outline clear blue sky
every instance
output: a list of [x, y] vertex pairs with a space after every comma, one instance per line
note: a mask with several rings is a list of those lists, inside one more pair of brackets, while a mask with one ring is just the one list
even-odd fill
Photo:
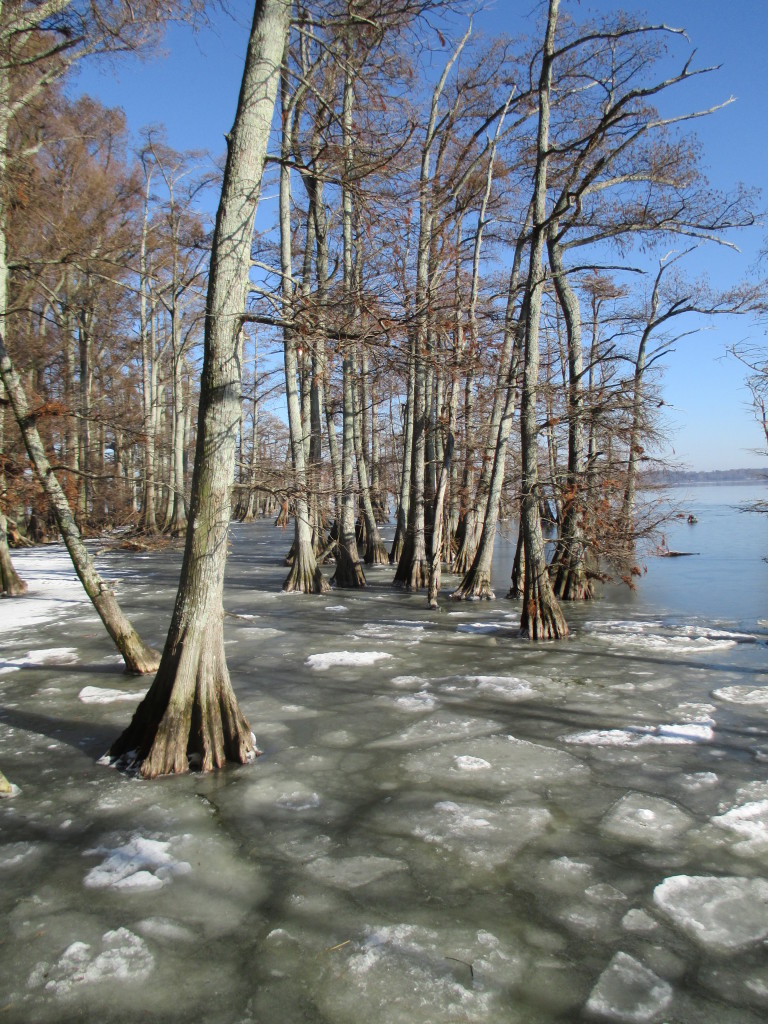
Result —
[[[738, 181], [762, 188], [768, 165], [768, 133], [766, 127], [765, 47], [768, 42], [768, 4], [754, 0], [733, 0], [728, 7], [714, 0], [651, 0], [643, 5], [627, 0], [626, 9], [646, 11], [649, 21], [687, 29], [699, 66], [722, 65], [721, 70], [685, 86], [687, 96], [680, 92], [681, 109], [706, 108], [735, 96], [734, 104], [695, 124], [703, 146], [703, 161], [713, 185], [726, 190]], [[149, 124], [165, 124], [170, 145], [178, 149], [206, 148], [217, 154], [224, 149], [223, 136], [232, 124], [252, 10], [250, 0], [232, 0], [230, 16], [213, 12], [213, 27], [195, 36], [186, 28], [171, 28], [164, 43], [165, 56], [146, 61], [124, 60], [113, 71], [87, 67], [81, 70], [78, 87], [100, 98], [103, 103], [124, 108], [132, 131]], [[763, 437], [751, 411], [742, 367], [724, 354], [727, 343], [747, 339], [768, 343], [763, 327], [736, 318], [728, 323], [721, 321], [683, 341], [667, 361], [664, 389], [675, 459], [699, 470], [753, 466], [768, 468], [768, 459], [752, 453]], [[748, 273], [768, 231], [761, 226], [739, 238], [742, 253], [707, 251], [696, 270], [708, 272], [714, 286], [728, 285]], [[540, 2], [496, 0], [476, 23], [485, 33], [531, 31], [541, 10]], [[600, 0], [592, 4], [564, 0], [563, 9], [576, 15], [617, 6]]]

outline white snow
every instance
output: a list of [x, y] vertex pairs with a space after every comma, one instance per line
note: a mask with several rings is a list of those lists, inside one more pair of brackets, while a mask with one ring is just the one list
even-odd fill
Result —
[[376, 651], [363, 652], [337, 651], [311, 655], [307, 658], [305, 664], [316, 671], [325, 671], [333, 667], [344, 666], [365, 666], [374, 664], [379, 661], [390, 659], [394, 656], [388, 652]]
[[768, 937], [768, 881], [758, 878], [676, 875], [667, 878], [655, 888], [653, 897], [656, 905], [674, 925], [705, 948], [722, 953], [735, 951], [753, 946]]
[[112, 690], [105, 688], [90, 686], [86, 686], [78, 693], [78, 699], [82, 702], [88, 704], [108, 704], [118, 702], [134, 702], [143, 698], [147, 691], [146, 689], [139, 691]]
[[506, 630], [510, 629], [510, 621], [503, 621], [501, 622], [486, 622], [464, 623], [457, 625], [456, 632], [460, 634], [480, 634], [480, 635], [497, 633], [501, 630]]
[[672, 1000], [673, 990], [669, 984], [629, 954], [621, 951], [616, 953], [598, 980], [586, 1004], [586, 1010], [595, 1017], [620, 1024], [646, 1024], [657, 1020]]
[[713, 722], [709, 720], [700, 722], [686, 722], [674, 724], [662, 724], [654, 726], [628, 726], [621, 729], [592, 730], [561, 736], [562, 741], [571, 744], [590, 746], [604, 746], [627, 747], [654, 745], [680, 745], [709, 742], [714, 738]]
[[153, 971], [154, 959], [144, 940], [123, 927], [105, 933], [102, 938], [102, 949], [96, 952], [90, 944], [80, 941], [72, 942], [53, 965], [43, 962], [36, 964], [28, 980], [28, 988], [42, 987], [44, 991], [58, 997], [68, 996], [77, 987], [104, 981], [137, 983], [145, 980]]
[[84, 886], [91, 888], [103, 888], [145, 890], [161, 888], [175, 876], [189, 873], [192, 869], [188, 862], [175, 860], [170, 851], [172, 841], [161, 841], [134, 834], [126, 844], [116, 847], [99, 847], [85, 851], [84, 856], [107, 855], [102, 863], [91, 869], [84, 878]]
[[482, 771], [492, 769], [491, 763], [483, 758], [476, 757], [471, 755], [456, 755], [454, 758], [455, 767], [464, 771]]

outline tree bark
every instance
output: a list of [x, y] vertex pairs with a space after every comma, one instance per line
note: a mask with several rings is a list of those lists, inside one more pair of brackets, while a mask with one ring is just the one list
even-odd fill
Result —
[[223, 637], [223, 594], [237, 429], [241, 402], [242, 320], [249, 283], [250, 255], [254, 221], [290, 14], [290, 0], [256, 0], [250, 37], [234, 125], [228, 137], [228, 152], [212, 247], [206, 315], [204, 359], [198, 420], [198, 433], [185, 552], [173, 618], [155, 681], [126, 731], [114, 742], [108, 756], [137, 768], [147, 778], [187, 770], [192, 762], [205, 771], [229, 762], [246, 763], [256, 755], [255, 740], [237, 702], [226, 665]]

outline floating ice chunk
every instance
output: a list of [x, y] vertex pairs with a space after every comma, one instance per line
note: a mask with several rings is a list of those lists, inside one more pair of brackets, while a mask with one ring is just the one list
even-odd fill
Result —
[[414, 712], [427, 711], [435, 707], [437, 702], [434, 696], [423, 690], [413, 694], [400, 696], [394, 699], [395, 706], [405, 711]]
[[154, 964], [154, 959], [145, 942], [126, 928], [122, 927], [102, 935], [102, 951], [95, 953], [90, 944], [79, 941], [72, 943], [54, 964], [38, 963], [27, 981], [30, 988], [43, 987], [45, 991], [59, 997], [67, 996], [78, 986], [105, 981], [114, 982], [142, 982], [151, 974]]
[[696, 791], [710, 787], [718, 784], [719, 778], [715, 772], [697, 772], [695, 773], [684, 773], [681, 777], [681, 782], [684, 788], [691, 791]]
[[676, 875], [667, 878], [654, 889], [654, 902], [673, 924], [704, 947], [720, 952], [729, 952], [746, 948], [768, 937], [768, 880], [757, 878]]
[[341, 1024], [357, 1024], [364, 1017], [366, 1024], [408, 1024], [460, 1020], [465, 1024], [482, 1024], [507, 1018], [507, 993], [523, 976], [525, 964], [489, 932], [435, 930], [406, 924], [367, 928], [363, 942], [349, 944], [333, 958], [328, 958], [317, 994], [323, 1017]]
[[431, 811], [421, 812], [413, 826], [413, 833], [424, 841], [457, 855], [465, 862], [475, 867], [489, 869], [508, 862], [511, 856], [544, 833], [551, 824], [553, 817], [545, 807], [530, 807], [490, 806], [485, 804], [448, 801], [439, 801]]
[[643, 1024], [657, 1020], [672, 1000], [673, 992], [671, 986], [633, 957], [624, 952], [617, 952], [598, 980], [586, 1004], [587, 1012], [600, 1019], [628, 1024]]
[[361, 652], [337, 651], [319, 654], [310, 655], [305, 662], [307, 666], [317, 671], [324, 671], [336, 666], [360, 666], [371, 665], [379, 661], [393, 658], [392, 654], [379, 651]]
[[419, 688], [424, 685], [424, 681], [422, 677], [413, 675], [402, 675], [394, 677], [390, 680], [391, 684], [399, 688]]
[[713, 723], [709, 720], [702, 722], [671, 724], [664, 724], [656, 726], [629, 726], [623, 729], [593, 730], [561, 736], [562, 742], [581, 745], [627, 747], [654, 745], [682, 745], [705, 742], [710, 742], [714, 737]]
[[662, 798], [639, 793], [630, 793], [617, 802], [603, 819], [601, 827], [606, 834], [628, 842], [641, 844], [656, 848], [668, 848], [676, 845], [681, 834], [693, 825], [693, 819], [675, 804]]
[[476, 719], [459, 718], [438, 712], [429, 717], [419, 721], [393, 736], [386, 736], [369, 743], [370, 748], [388, 747], [397, 748], [417, 748], [437, 744], [451, 740], [461, 740], [489, 733], [497, 728], [496, 724]]
[[136, 834], [125, 845], [115, 848], [101, 847], [85, 851], [84, 855], [107, 854], [106, 859], [88, 872], [84, 880], [85, 886], [91, 888], [111, 888], [144, 890], [160, 888], [175, 875], [190, 873], [192, 866], [188, 863], [175, 860], [170, 851], [171, 842], [150, 839]]
[[556, 784], [588, 779], [589, 772], [583, 764], [569, 754], [558, 749], [509, 736], [495, 736], [475, 739], [472, 745], [473, 757], [485, 761], [493, 767], [493, 771], [481, 770], [467, 771], [457, 759], [466, 756], [466, 744], [450, 743], [414, 752], [403, 761], [404, 767], [411, 777], [421, 782], [432, 782], [461, 791], [478, 790], [485, 792], [491, 789], [512, 792], [518, 787], [530, 789], [542, 784]]
[[563, 894], [571, 894], [583, 892], [592, 873], [592, 866], [586, 862], [564, 856], [542, 863], [536, 867], [536, 877], [538, 882], [547, 889], [553, 892]]
[[88, 704], [108, 704], [116, 702], [126, 702], [137, 701], [143, 698], [147, 691], [146, 689], [139, 691], [112, 690], [93, 686], [86, 686], [78, 693], [78, 699], [82, 702]]
[[467, 681], [476, 683], [479, 690], [491, 693], [495, 696], [502, 697], [507, 700], [523, 700], [534, 696], [535, 692], [530, 684], [526, 680], [513, 676], [495, 675], [466, 676]]
[[172, 944], [180, 942], [185, 943], [192, 943], [197, 941], [198, 936], [190, 929], [168, 918], [156, 917], [149, 917], [138, 922], [135, 927], [142, 935], [160, 941], [166, 941]]
[[649, 933], [658, 929], [659, 925], [646, 911], [638, 908], [633, 908], [626, 913], [623, 918], [621, 923], [623, 928], [627, 931], [635, 933]]
[[725, 813], [711, 819], [713, 825], [727, 830], [741, 840], [733, 846], [733, 851], [747, 856], [768, 851], [768, 798], [747, 803], [734, 807]]
[[686, 653], [708, 653], [718, 650], [730, 649], [740, 642], [754, 642], [756, 638], [752, 635], [732, 632], [694, 624], [682, 625], [667, 625], [659, 621], [640, 622], [619, 620], [615, 621], [585, 623], [584, 630], [597, 639], [615, 646], [646, 649], [672, 655]]
[[301, 785], [300, 787], [283, 793], [276, 801], [277, 805], [286, 809], [297, 811], [312, 809], [320, 806], [320, 796], [315, 792], [311, 792]]
[[34, 843], [21, 841], [0, 846], [0, 870], [4, 871], [9, 868], [17, 866], [40, 854], [41, 850], [41, 845]]
[[755, 688], [743, 685], [734, 685], [713, 690], [713, 696], [731, 703], [755, 706], [768, 708], [768, 687]]
[[585, 889], [585, 895], [596, 903], [607, 904], [626, 901], [627, 897], [623, 892], [608, 883], [597, 883], [590, 886]]
[[320, 857], [306, 865], [307, 872], [320, 881], [344, 889], [361, 887], [392, 873], [407, 870], [407, 865], [402, 861], [391, 858], [375, 856], [357, 856], [338, 859], [327, 857]]
[[510, 629], [510, 621], [503, 621], [501, 622], [486, 622], [462, 623], [457, 626], [456, 632], [464, 634], [493, 634], [502, 630], [506, 630]]
[[454, 757], [454, 763], [457, 768], [463, 771], [482, 771], [491, 769], [491, 763], [483, 758], [467, 755], [458, 755]]

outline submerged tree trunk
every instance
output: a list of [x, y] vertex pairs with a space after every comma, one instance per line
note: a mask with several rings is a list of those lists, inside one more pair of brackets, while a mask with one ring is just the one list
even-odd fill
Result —
[[223, 635], [223, 594], [237, 429], [241, 403], [242, 321], [248, 287], [253, 226], [290, 13], [290, 0], [256, 0], [252, 27], [234, 125], [228, 139], [228, 152], [211, 254], [197, 443], [184, 558], [172, 621], [156, 679], [129, 726], [109, 750], [109, 758], [137, 767], [144, 778], [188, 770], [191, 763], [206, 771], [230, 761], [244, 764], [256, 755], [255, 739], [238, 705], [226, 665]]
[[0, 335], [0, 375], [24, 440], [26, 449], [40, 483], [49, 499], [61, 534], [72, 559], [75, 570], [87, 593], [124, 660], [128, 671], [138, 673], [153, 672], [158, 666], [159, 654], [144, 643], [120, 608], [114, 594], [96, 570], [91, 557], [84, 545], [71, 508], [45, 453], [44, 447], [36, 427], [34, 414], [29, 411], [25, 393]]
[[6, 594], [10, 596], [19, 596], [27, 591], [27, 584], [19, 577], [12, 564], [8, 542], [6, 517], [0, 511], [0, 594]]

